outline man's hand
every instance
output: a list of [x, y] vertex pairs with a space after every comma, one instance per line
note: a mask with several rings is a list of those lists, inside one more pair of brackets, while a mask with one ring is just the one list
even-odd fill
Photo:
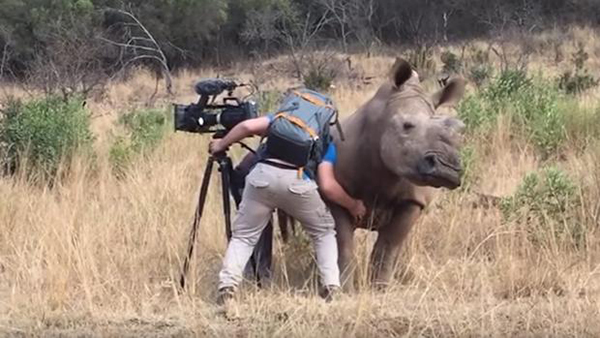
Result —
[[366, 214], [366, 208], [362, 200], [355, 200], [352, 207], [348, 210], [353, 217], [356, 221], [360, 221]]
[[269, 117], [265, 116], [246, 120], [238, 124], [222, 139], [217, 139], [210, 142], [209, 147], [209, 153], [212, 155], [225, 151], [231, 145], [242, 140], [243, 139], [252, 135], [263, 135], [267, 130], [271, 121]]
[[325, 198], [345, 208], [353, 217], [358, 222], [366, 213], [366, 208], [363, 202], [350, 196], [339, 183], [335, 177], [333, 164], [325, 161], [318, 166], [318, 172], [317, 176], [319, 181], [319, 187], [321, 192]]
[[215, 139], [217, 140], [212, 140], [209, 145], [209, 153], [212, 155], [219, 153], [220, 153], [226, 150], [228, 146], [223, 141], [223, 139]]

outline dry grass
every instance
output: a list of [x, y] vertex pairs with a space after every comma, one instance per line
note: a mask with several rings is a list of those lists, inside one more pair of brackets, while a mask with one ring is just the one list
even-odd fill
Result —
[[[75, 160], [73, 174], [52, 189], [31, 185], [22, 177], [0, 178], [0, 336], [279, 336], [283, 337], [458, 336], [600, 336], [600, 247], [597, 212], [600, 204], [599, 153], [591, 149], [567, 153], [560, 166], [567, 169], [583, 187], [581, 193], [588, 200], [577, 211], [589, 232], [585, 246], [579, 249], [558, 240], [546, 246], [534, 245], [519, 226], [503, 222], [498, 208], [484, 205], [475, 193], [465, 191], [443, 192], [415, 227], [403, 251], [395, 284], [386, 292], [376, 292], [364, 286], [366, 260], [374, 235], [363, 232], [358, 233], [359, 290], [327, 305], [314, 295], [311, 282], [306, 283], [305, 276], [315, 272], [305, 242], [299, 240], [285, 247], [276, 239], [275, 283], [269, 290], [257, 290], [248, 285], [224, 316], [214, 304], [216, 277], [225, 245], [217, 184], [213, 184], [192, 267], [187, 294], [177, 294], [176, 285], [205, 160], [208, 137], [172, 133], [149, 158], [139, 160], [123, 180], [112, 176], [106, 154], [107, 136], [97, 141], [99, 157], [93, 169], [82, 159]], [[503, 197], [514, 192], [525, 174], [543, 165], [530, 147], [512, 138], [508, 124], [501, 121], [488, 136], [469, 140], [477, 152], [475, 192]], [[142, 73], [126, 83], [111, 85], [103, 100], [91, 103], [97, 135], [109, 132], [117, 112], [144, 103], [154, 90], [152, 77]], [[376, 86], [338, 83], [333, 95], [343, 112], [351, 112], [372, 94]], [[190, 87], [196, 77], [214, 75], [214, 71], [180, 73], [177, 79], [178, 102], [194, 100]], [[358, 58], [358, 62], [368, 76], [384, 77], [390, 57]], [[279, 75], [261, 84], [266, 88], [281, 88], [295, 81]], [[587, 100], [598, 101], [597, 92]], [[17, 96], [19, 90], [7, 89]]]

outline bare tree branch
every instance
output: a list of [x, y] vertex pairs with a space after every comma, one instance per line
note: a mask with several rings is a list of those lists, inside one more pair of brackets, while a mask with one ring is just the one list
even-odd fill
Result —
[[[128, 51], [134, 55], [133, 57], [123, 63], [121, 72], [131, 64], [141, 60], [151, 60], [156, 62], [160, 65], [162, 74], [165, 77], [166, 89], [169, 95], [173, 95], [172, 86], [172, 77], [167, 58], [159, 44], [155, 38], [136, 16], [130, 12], [121, 9], [107, 8], [106, 11], [117, 13], [127, 18], [130, 22], [123, 22], [122, 25], [125, 29], [125, 43], [102, 38], [102, 41], [121, 48], [121, 58], [123, 58]], [[133, 31], [135, 30], [140, 31], [137, 36]]]
[[5, 72], [7, 68], [6, 66], [10, 59], [10, 49], [13, 43], [11, 35], [11, 32], [7, 29], [0, 27], [0, 36], [4, 41], [4, 45], [2, 51], [2, 58], [0, 61], [0, 79], [3, 79]]

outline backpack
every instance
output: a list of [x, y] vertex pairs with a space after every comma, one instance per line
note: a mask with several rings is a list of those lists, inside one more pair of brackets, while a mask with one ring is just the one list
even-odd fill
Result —
[[337, 123], [337, 110], [334, 106], [333, 101], [326, 95], [307, 89], [291, 89], [284, 97], [274, 118], [267, 131], [266, 151], [269, 157], [276, 158], [298, 167], [308, 169], [309, 174], [314, 174], [317, 165], [322, 158], [331, 139], [329, 128], [335, 116], [333, 123]]

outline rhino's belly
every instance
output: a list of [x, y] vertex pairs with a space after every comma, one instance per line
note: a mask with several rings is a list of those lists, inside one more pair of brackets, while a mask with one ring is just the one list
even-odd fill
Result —
[[367, 214], [357, 225], [358, 229], [359, 228], [375, 231], [383, 227], [391, 222], [394, 216], [395, 212], [395, 208], [369, 208]]
[[410, 194], [399, 194], [382, 202], [381, 198], [368, 198], [363, 200], [367, 206], [367, 214], [356, 227], [371, 230], [375, 231], [390, 224], [395, 216], [408, 204], [413, 204], [423, 209], [430, 203], [434, 193], [434, 189], [418, 187], [420, 188], [412, 190]]

